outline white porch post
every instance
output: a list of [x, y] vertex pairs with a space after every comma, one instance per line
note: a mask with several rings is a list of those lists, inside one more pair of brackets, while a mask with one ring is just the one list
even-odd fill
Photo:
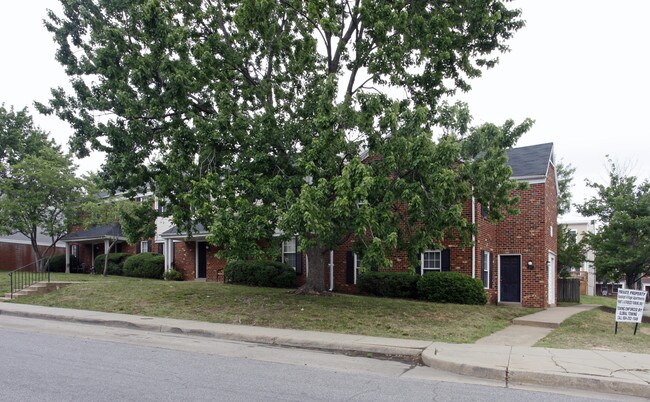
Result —
[[169, 239], [165, 239], [164, 248], [165, 273], [171, 271], [172, 257], [171, 246], [172, 248], [173, 241]]
[[109, 253], [110, 241], [109, 239], [105, 239], [104, 242], [104, 254], [108, 254]]
[[64, 242], [65, 246], [65, 273], [68, 274], [70, 273], [70, 243], [66, 242]]

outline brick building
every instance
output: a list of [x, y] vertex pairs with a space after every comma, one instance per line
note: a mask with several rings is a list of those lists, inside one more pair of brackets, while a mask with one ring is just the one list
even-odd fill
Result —
[[[528, 190], [518, 190], [520, 214], [506, 217], [504, 221], [494, 224], [483, 217], [480, 205], [472, 200], [465, 208], [466, 218], [477, 225], [477, 234], [473, 246], [462, 248], [455, 242], [448, 242], [442, 250], [426, 250], [420, 254], [420, 266], [413, 267], [418, 274], [440, 271], [456, 271], [482, 280], [492, 303], [508, 303], [530, 307], [547, 307], [556, 305], [557, 270], [556, 265], [557, 243], [557, 197], [558, 191], [552, 143], [548, 143], [507, 150], [508, 162], [513, 172], [512, 179], [528, 183]], [[214, 256], [218, 248], [206, 241], [207, 230], [200, 226], [190, 240], [174, 227], [159, 235], [165, 242], [166, 269], [174, 268], [181, 272], [186, 280], [223, 281], [223, 268], [227, 262]], [[331, 290], [351, 293], [356, 292], [356, 280], [360, 269], [358, 258], [351, 252], [354, 239], [330, 252], [329, 269], [325, 276], [326, 287]], [[295, 268], [299, 283], [303, 283], [308, 273], [308, 264], [305, 257], [297, 249], [296, 238], [282, 243], [282, 260]], [[404, 271], [411, 269], [409, 261], [405, 254], [396, 253], [393, 257], [392, 271]]]

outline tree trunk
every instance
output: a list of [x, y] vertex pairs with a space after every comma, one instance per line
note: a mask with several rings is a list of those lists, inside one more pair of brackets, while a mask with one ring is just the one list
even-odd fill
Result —
[[325, 270], [327, 249], [320, 247], [312, 247], [307, 250], [308, 262], [308, 266], [306, 282], [303, 286], [296, 290], [295, 294], [322, 294], [326, 291], [324, 277]]
[[637, 273], [635, 272], [633, 273], [629, 273], [625, 275], [626, 285], [628, 289], [636, 290], [637, 288], [637, 281], [638, 283], [637, 277]]
[[105, 250], [104, 255], [105, 253], [104, 260], [104, 266], [102, 276], [106, 277], [107, 276], [108, 264], [108, 260], [110, 251], [116, 243], [117, 241], [117, 239], [116, 239], [111, 243], [109, 245], [108, 250]]

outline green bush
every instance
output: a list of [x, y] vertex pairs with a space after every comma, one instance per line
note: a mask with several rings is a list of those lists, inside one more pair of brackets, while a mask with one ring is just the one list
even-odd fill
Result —
[[[49, 259], [48, 266], [49, 272], [65, 272], [65, 259], [66, 261], [65, 255], [55, 255]], [[71, 272], [74, 272], [78, 270], [80, 265], [79, 260], [74, 255], [70, 255], [70, 264]]]
[[417, 298], [417, 283], [421, 277], [409, 272], [362, 272], [357, 279], [357, 285], [359, 290], [363, 293], [381, 297]]
[[[123, 269], [125, 262], [133, 254], [125, 253], [108, 253], [108, 264], [107, 275], [115, 275], [119, 276], [124, 275]], [[99, 274], [103, 274], [104, 266], [104, 258], [105, 254], [101, 254], [95, 257], [94, 264], [95, 273]]]
[[164, 256], [160, 254], [148, 253], [140, 253], [130, 257], [124, 262], [123, 272], [125, 276], [134, 277], [158, 279], [163, 279], [164, 267]]
[[280, 262], [259, 260], [252, 260], [248, 261], [235, 261], [228, 263], [224, 269], [224, 280], [228, 283], [240, 284], [254, 286], [289, 288], [296, 286], [296, 274], [294, 269]]
[[182, 281], [183, 279], [182, 273], [174, 269], [171, 270], [166, 272], [165, 272], [163, 276], [165, 280], [172, 281]]
[[458, 272], [432, 272], [424, 275], [418, 282], [417, 287], [419, 298], [425, 300], [438, 303], [472, 304], [481, 305], [487, 303], [487, 295], [485, 291], [481, 280]]

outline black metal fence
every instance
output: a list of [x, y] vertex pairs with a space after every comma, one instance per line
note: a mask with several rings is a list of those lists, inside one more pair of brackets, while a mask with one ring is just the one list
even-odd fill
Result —
[[580, 303], [580, 278], [567, 278], [565, 279], [558, 279], [558, 302], [573, 302]]
[[50, 273], [48, 264], [49, 258], [45, 258], [22, 267], [8, 273], [10, 284], [10, 290], [9, 295], [12, 300], [15, 293], [30, 286], [35, 283], [45, 281], [49, 283], [50, 281]]

